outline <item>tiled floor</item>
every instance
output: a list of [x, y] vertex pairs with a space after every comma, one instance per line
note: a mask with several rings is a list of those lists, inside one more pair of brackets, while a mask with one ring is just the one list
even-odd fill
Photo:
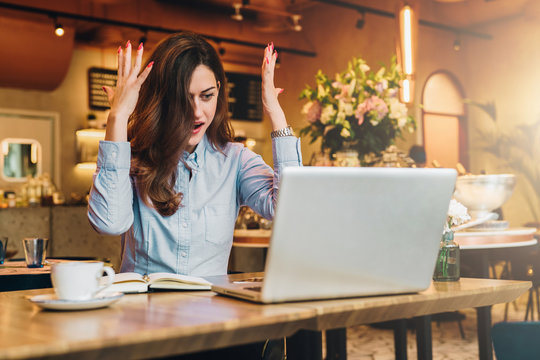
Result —
[[[462, 323], [465, 334], [465, 339], [461, 338], [457, 322], [453, 321], [449, 322], [432, 323], [432, 343], [434, 360], [467, 360], [478, 359], [478, 347], [476, 329], [476, 311], [472, 309], [467, 309], [460, 312], [466, 316]], [[394, 360], [394, 346], [392, 330], [379, 329], [368, 326], [357, 326], [347, 330], [348, 340], [347, 344], [348, 360]], [[508, 321], [523, 321], [525, 315], [528, 293], [519, 298], [515, 303], [510, 304], [508, 314]], [[417, 360], [415, 334], [413, 330], [407, 330], [408, 349], [407, 354], [409, 360]], [[503, 321], [504, 317], [505, 304], [497, 304], [492, 309], [492, 323]]]

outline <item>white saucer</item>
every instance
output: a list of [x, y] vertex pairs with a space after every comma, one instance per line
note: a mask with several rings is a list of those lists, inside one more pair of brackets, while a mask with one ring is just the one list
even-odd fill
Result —
[[118, 292], [106, 293], [95, 298], [84, 300], [63, 300], [57, 299], [56, 294], [49, 294], [39, 295], [29, 298], [30, 301], [39, 306], [45, 309], [58, 310], [84, 310], [102, 308], [110, 305], [120, 299], [125, 294]]
[[484, 231], [471, 231], [455, 232], [453, 237], [462, 237], [483, 236], [511, 236], [526, 235], [530, 235], [535, 233], [537, 229], [528, 227], [524, 227], [522, 228], [512, 228], [500, 230]]

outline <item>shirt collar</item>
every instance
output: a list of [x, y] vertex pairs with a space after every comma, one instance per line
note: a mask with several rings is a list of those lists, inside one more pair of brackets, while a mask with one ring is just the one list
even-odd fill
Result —
[[193, 169], [197, 169], [204, 166], [204, 162], [207, 148], [210, 145], [205, 134], [198, 145], [196, 147], [194, 152], [190, 154], [190, 153], [184, 150], [184, 159], [189, 166]]

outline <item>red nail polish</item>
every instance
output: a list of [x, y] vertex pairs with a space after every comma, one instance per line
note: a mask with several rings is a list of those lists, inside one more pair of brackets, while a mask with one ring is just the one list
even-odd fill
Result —
[[278, 52], [277, 51], [275, 52], [276, 56], [276, 61], [278, 57]]
[[105, 93], [107, 92], [105, 87], [103, 86], [102, 88]]
[[138, 47], [138, 50], [141, 50], [143, 48], [143, 44], [142, 41]]
[[284, 89], [280, 89], [278, 93], [280, 94], [284, 92]]
[[149, 68], [153, 66], [154, 62], [153, 60], [152, 62], [150, 62], [147, 66], [147, 68]]
[[273, 52], [274, 49], [274, 45], [272, 41], [271, 46]]
[[126, 43], [126, 46], [124, 47], [128, 48], [131, 44], [130, 45], [130, 41], [129, 39]]
[[119, 54], [122, 50], [121, 46], [119, 46], [117, 51]]
[[266, 58], [267, 64], [269, 64], [269, 60], [267, 56]]

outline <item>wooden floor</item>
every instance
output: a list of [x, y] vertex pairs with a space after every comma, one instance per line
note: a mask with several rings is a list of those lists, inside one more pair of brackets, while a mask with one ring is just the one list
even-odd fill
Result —
[[[457, 322], [453, 321], [437, 323], [432, 322], [433, 354], [433, 360], [469, 360], [478, 359], [478, 347], [476, 333], [476, 312], [473, 308], [460, 312], [466, 316], [462, 323], [465, 334], [465, 340], [461, 337]], [[393, 334], [391, 330], [380, 329], [369, 326], [359, 326], [348, 329], [348, 342], [347, 347], [349, 360], [394, 360]], [[524, 321], [528, 292], [509, 306], [508, 315], [508, 321]], [[408, 330], [408, 359], [417, 360], [415, 334], [413, 330]], [[492, 312], [493, 323], [503, 321], [505, 305], [500, 304], [493, 307]]]

